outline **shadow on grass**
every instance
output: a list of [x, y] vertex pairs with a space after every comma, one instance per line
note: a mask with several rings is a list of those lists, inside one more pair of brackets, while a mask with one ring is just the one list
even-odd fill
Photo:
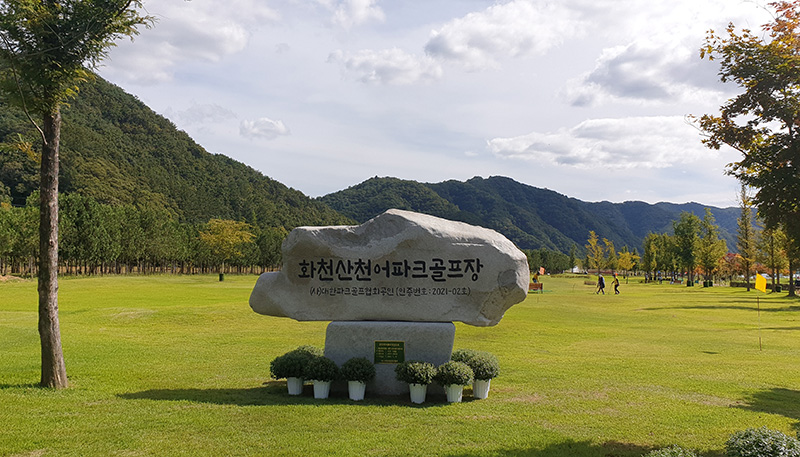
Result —
[[[600, 445], [584, 441], [574, 441], [570, 440], [565, 442], [550, 445], [542, 449], [514, 449], [496, 450], [491, 454], [500, 457], [562, 457], [566, 456], [575, 457], [641, 457], [655, 448], [613, 441], [606, 442]], [[463, 453], [449, 455], [449, 457], [470, 457], [477, 454]]]
[[[750, 394], [739, 407], [747, 410], [780, 415], [796, 421], [800, 421], [800, 391], [796, 390], [781, 388], [773, 388], [771, 389], [763, 390]], [[791, 426], [796, 432], [800, 431], [800, 423], [796, 423]]]
[[[682, 309], [687, 310], [733, 310], [758, 311], [767, 313], [782, 312], [795, 312], [800, 311], [800, 304], [789, 304], [785, 306], [776, 307], [774, 301], [758, 303], [755, 294], [752, 298], [742, 299], [716, 299], [710, 302], [706, 305], [700, 303], [691, 305], [641, 308], [641, 310], [647, 311], [670, 310]], [[793, 303], [797, 303], [796, 297], [782, 297], [780, 303], [784, 304], [788, 302]]]
[[45, 390], [49, 388], [44, 387], [37, 383], [25, 383], [23, 384], [0, 384], [0, 390], [9, 389], [33, 389], [35, 388]]
[[[285, 381], [268, 381], [261, 387], [246, 388], [182, 389], [154, 389], [137, 392], [118, 394], [119, 398], [130, 400], [183, 401], [224, 405], [251, 406], [259, 406], [296, 405], [309, 404], [318, 405], [322, 402], [327, 405], [398, 405], [419, 408], [440, 407], [448, 404], [444, 401], [444, 396], [428, 396], [428, 401], [419, 405], [411, 403], [408, 395], [394, 396], [367, 396], [365, 400], [356, 402], [349, 399], [347, 392], [331, 392], [328, 399], [315, 399], [313, 395], [313, 385], [305, 385], [301, 395], [293, 396], [288, 395]], [[464, 403], [473, 399], [464, 397]]]

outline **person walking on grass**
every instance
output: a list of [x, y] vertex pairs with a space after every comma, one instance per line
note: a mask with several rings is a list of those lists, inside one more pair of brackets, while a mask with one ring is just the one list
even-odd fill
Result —
[[604, 292], [605, 282], [603, 277], [602, 274], [598, 273], [598, 278], [596, 294], [601, 293], [604, 295]]
[[614, 278], [612, 283], [614, 287], [614, 291], [615, 295], [619, 294], [620, 293], [618, 288], [620, 283], [616, 273], [615, 272], [613, 276]]

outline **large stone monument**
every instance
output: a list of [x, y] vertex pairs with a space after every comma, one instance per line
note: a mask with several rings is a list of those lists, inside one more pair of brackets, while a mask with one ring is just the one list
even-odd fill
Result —
[[526, 297], [529, 280], [529, 271], [525, 255], [503, 236], [492, 230], [408, 211], [390, 210], [358, 226], [302, 227], [293, 230], [283, 244], [283, 268], [280, 272], [266, 273], [260, 276], [250, 298], [250, 305], [256, 313], [305, 321], [331, 321], [326, 332], [325, 355], [341, 365], [351, 357], [366, 357], [375, 362], [378, 374], [368, 391], [380, 394], [399, 394], [408, 388], [394, 379], [394, 365], [405, 360], [424, 360], [438, 365], [450, 359], [455, 331], [453, 320], [479, 326], [492, 326], [499, 322], [506, 310]]

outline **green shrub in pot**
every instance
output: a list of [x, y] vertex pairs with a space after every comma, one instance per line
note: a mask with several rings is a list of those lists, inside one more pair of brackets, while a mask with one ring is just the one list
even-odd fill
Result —
[[374, 379], [376, 375], [376, 369], [373, 363], [363, 357], [359, 357], [357, 358], [351, 358], [342, 365], [341, 372], [343, 378], [348, 381], [356, 381], [366, 383]]
[[450, 360], [455, 361], [468, 363], [468, 360], [476, 355], [479, 352], [471, 349], [457, 349], [452, 352]]
[[323, 356], [317, 356], [310, 359], [305, 366], [302, 377], [308, 380], [328, 382], [334, 381], [340, 379], [340, 369], [333, 360]]
[[474, 379], [479, 380], [491, 380], [499, 375], [499, 361], [493, 354], [486, 352], [476, 352], [472, 357], [465, 362], [473, 371]]
[[397, 380], [411, 384], [416, 384], [427, 385], [431, 383], [436, 373], [436, 367], [431, 363], [420, 361], [409, 361], [407, 362], [399, 363], [395, 368], [396, 378]]
[[270, 364], [270, 374], [275, 379], [302, 378], [304, 369], [306, 365], [313, 357], [322, 356], [322, 350], [313, 346], [305, 345], [297, 348], [273, 359]]
[[309, 359], [301, 354], [290, 352], [274, 358], [270, 364], [270, 374], [274, 379], [302, 378], [305, 367]]
[[434, 379], [437, 383], [443, 386], [453, 385], [462, 386], [468, 385], [473, 382], [474, 376], [472, 370], [465, 362], [449, 361], [438, 367]]

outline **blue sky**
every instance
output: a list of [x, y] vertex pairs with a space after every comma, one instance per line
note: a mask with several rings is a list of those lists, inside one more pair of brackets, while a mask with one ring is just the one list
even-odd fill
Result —
[[716, 63], [699, 59], [699, 49], [709, 28], [722, 31], [729, 22], [756, 30], [771, 19], [762, 2], [734, 0], [568, 0], [553, 1], [413, 0], [227, 0], [144, 0], [146, 12], [158, 19], [153, 28], [142, 32], [134, 41], [119, 41], [99, 73], [167, 117], [210, 152], [228, 155], [307, 195], [318, 196], [344, 189], [377, 175], [428, 182], [500, 175], [587, 201], [697, 202], [717, 206], [735, 206], [738, 183], [724, 173], [725, 165], [740, 158], [733, 150], [707, 150], [686, 116], [714, 113], [738, 88], [718, 83]]

